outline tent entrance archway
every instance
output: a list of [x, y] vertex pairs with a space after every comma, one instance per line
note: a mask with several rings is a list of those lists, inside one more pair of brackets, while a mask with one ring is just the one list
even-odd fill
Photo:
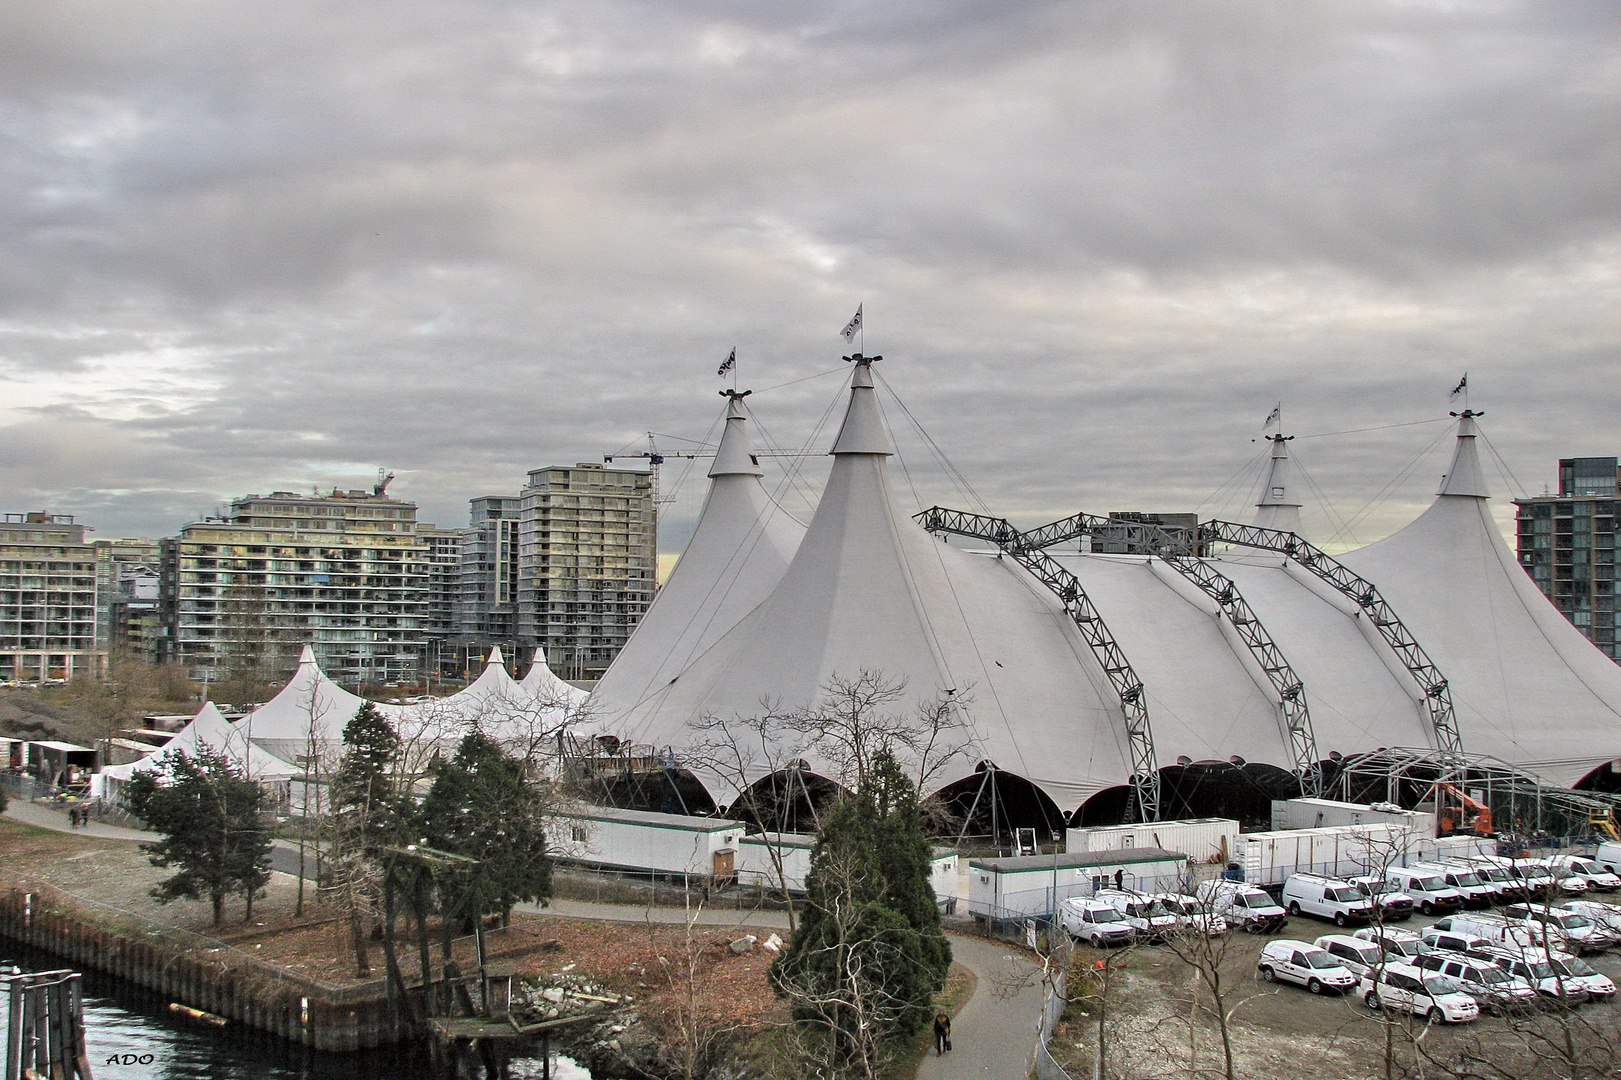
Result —
[[999, 769], [987, 760], [976, 767], [975, 772], [936, 791], [925, 800], [932, 818], [930, 831], [945, 839], [954, 840], [959, 850], [1016, 851], [1018, 829], [1034, 830], [1038, 843], [1050, 843], [1062, 837], [1066, 815], [1037, 785], [1020, 775]]
[[[1160, 769], [1162, 820], [1207, 817], [1223, 817], [1238, 820], [1245, 829], [1270, 828], [1272, 800], [1300, 797], [1300, 776], [1274, 765], [1233, 759], [1225, 761], [1189, 761]], [[1125, 824], [1132, 805], [1131, 789], [1125, 784], [1101, 790], [1083, 803], [1070, 818], [1071, 827]]]
[[844, 791], [837, 783], [812, 771], [807, 767], [789, 767], [772, 773], [756, 781], [736, 798], [726, 810], [727, 816], [768, 832], [799, 833], [814, 833], [829, 806]]

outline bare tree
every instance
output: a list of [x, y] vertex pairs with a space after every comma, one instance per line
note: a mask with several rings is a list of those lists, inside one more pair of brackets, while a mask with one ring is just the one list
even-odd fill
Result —
[[702, 901], [694, 903], [689, 892], [685, 918], [677, 930], [648, 921], [649, 945], [655, 959], [658, 974], [668, 992], [663, 1004], [647, 1012], [648, 1021], [660, 1038], [662, 1056], [680, 1080], [702, 1080], [718, 1064], [739, 1033], [739, 1025], [729, 1022], [726, 1004], [717, 998], [707, 974], [713, 965], [712, 949], [698, 934], [698, 919], [703, 909]]
[[882, 671], [863, 670], [852, 678], [834, 672], [822, 689], [822, 696], [815, 705], [781, 715], [781, 726], [799, 736], [802, 747], [830, 764], [839, 782], [852, 789], [860, 786], [877, 754], [886, 750], [908, 766], [918, 790], [927, 791], [930, 781], [953, 759], [966, 753], [972, 743], [971, 730], [962, 713], [972, 702], [967, 688], [946, 690], [938, 697], [918, 702], [909, 713], [894, 707], [906, 697], [906, 682], [889, 680]]

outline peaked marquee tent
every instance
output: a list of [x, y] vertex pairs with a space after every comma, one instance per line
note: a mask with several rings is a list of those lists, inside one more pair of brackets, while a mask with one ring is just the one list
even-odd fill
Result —
[[[933, 699], [951, 699], [973, 732], [973, 747], [936, 780], [941, 785], [967, 780], [982, 761], [1024, 777], [1066, 813], [1129, 778], [1132, 761], [1120, 698], [1057, 596], [1009, 556], [950, 547], [923, 531], [892, 490], [887, 465], [893, 449], [875, 394], [869, 360], [857, 359], [827, 488], [791, 560], [781, 572], [704, 554], [740, 550], [756, 517], [730, 514], [714, 487], [677, 578], [648, 615], [650, 631], [620, 655], [592, 698], [600, 730], [679, 754], [699, 718], [754, 715], [766, 699], [788, 708], [815, 705], [831, 677], [876, 672], [906, 685], [902, 710]], [[1490, 517], [1472, 417], [1462, 416], [1452, 467], [1433, 506], [1404, 530], [1339, 560], [1376, 585], [1449, 682], [1464, 751], [1492, 755], [1561, 786], [1621, 756], [1621, 671], [1563, 619], [1518, 566]], [[1048, 552], [1081, 585], [1142, 683], [1158, 763], [1241, 760], [1292, 770], [1295, 764], [1280, 696], [1220, 605], [1160, 556]], [[1320, 759], [1397, 747], [1439, 747], [1420, 688], [1361, 608], [1283, 554], [1236, 547], [1201, 560], [1233, 584], [1301, 682]], [[1285, 438], [1275, 438], [1255, 524], [1292, 533], [1300, 529]], [[737, 587], [738, 602], [711, 610], [698, 637], [689, 630], [702, 598]], [[719, 804], [734, 796], [725, 780], [699, 774]], [[741, 598], [760, 595], [745, 613]]]

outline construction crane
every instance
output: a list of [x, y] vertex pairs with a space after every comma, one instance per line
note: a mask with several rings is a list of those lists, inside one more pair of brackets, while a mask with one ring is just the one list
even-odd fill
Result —
[[[1473, 833], [1479, 835], [1491, 835], [1493, 831], [1493, 815], [1489, 806], [1473, 798], [1454, 785], [1444, 782], [1437, 782], [1437, 813], [1438, 835], [1445, 836], [1460, 833]], [[1452, 796], [1456, 803], [1450, 805], [1439, 796], [1444, 793]]]

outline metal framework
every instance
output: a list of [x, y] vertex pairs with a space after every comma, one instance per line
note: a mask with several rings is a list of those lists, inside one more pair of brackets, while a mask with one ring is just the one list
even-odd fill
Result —
[[1131, 786], [1140, 818], [1144, 821], [1159, 820], [1160, 779], [1144, 688], [1106, 624], [1076, 578], [1005, 519], [936, 507], [916, 515], [916, 519], [930, 532], [951, 533], [993, 543], [1031, 573], [1061, 600], [1066, 610], [1099, 663], [1121, 703], [1132, 756]]
[[1438, 784], [1445, 783], [1467, 791], [1491, 807], [1499, 829], [1520, 837], [1604, 834], [1615, 827], [1621, 796], [1602, 792], [1571, 789], [1549, 785], [1523, 770], [1492, 756], [1463, 754], [1440, 757], [1430, 748], [1390, 747], [1345, 759], [1331, 785], [1343, 800], [1364, 802], [1383, 799], [1409, 808], [1434, 801]]
[[1224, 543], [1283, 554], [1356, 604], [1392, 649], [1420, 689], [1439, 751], [1444, 755], [1461, 758], [1464, 754], [1447, 680], [1373, 584], [1294, 533], [1216, 520], [1200, 524], [1198, 537], [1202, 543]]
[[1131, 551], [1158, 557], [1215, 602], [1265, 675], [1277, 697], [1279, 715], [1304, 794], [1311, 797], [1321, 795], [1322, 781], [1318, 750], [1310, 718], [1307, 697], [1302, 684], [1252, 608], [1244, 600], [1235, 583], [1196, 555], [1206, 549], [1202, 532], [1092, 515], [1082, 512], [1039, 527], [1024, 534], [1030, 542], [1046, 547], [1086, 535], [1123, 539]]

